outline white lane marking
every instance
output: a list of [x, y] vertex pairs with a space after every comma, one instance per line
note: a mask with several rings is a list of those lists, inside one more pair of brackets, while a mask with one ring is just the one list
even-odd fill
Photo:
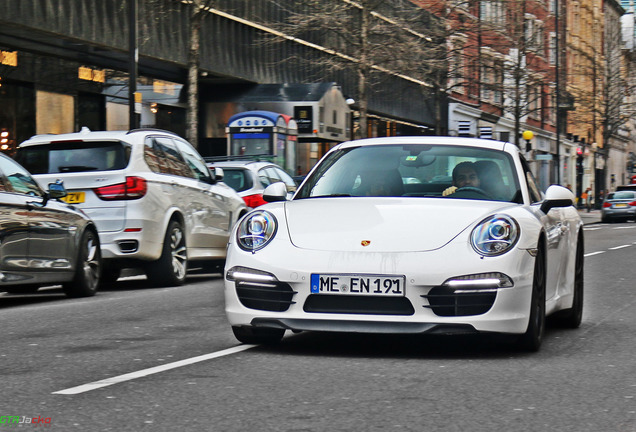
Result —
[[584, 255], [584, 257], [588, 257], [596, 255], [605, 253], [607, 251], [599, 251], [590, 253]]
[[74, 387], [54, 392], [51, 394], [57, 394], [72, 395], [86, 392], [100, 388], [123, 382], [150, 375], [166, 371], [172, 369], [224, 356], [234, 354], [255, 347], [259, 345], [246, 344], [212, 353], [186, 359], [179, 361], [134, 372], [105, 379]]
[[622, 245], [620, 246], [609, 248], [609, 250], [616, 250], [632, 246], [630, 245]]
[[584, 231], [592, 231], [599, 230], [602, 228], [598, 227], [584, 227]]
[[611, 229], [617, 230], [622, 229], [636, 229], [636, 226], [623, 226], [619, 227], [615, 227]]

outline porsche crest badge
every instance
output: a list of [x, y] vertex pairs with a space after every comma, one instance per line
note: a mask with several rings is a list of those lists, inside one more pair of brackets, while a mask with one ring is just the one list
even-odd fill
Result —
[[365, 247], [369, 245], [370, 245], [371, 241], [369, 240], [362, 240], [361, 243], [361, 245]]

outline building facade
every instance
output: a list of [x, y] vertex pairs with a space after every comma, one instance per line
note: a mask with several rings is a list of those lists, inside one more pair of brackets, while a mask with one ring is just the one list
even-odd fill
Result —
[[[122, 0], [3, 0], [3, 12], [0, 16], [0, 103], [3, 107], [0, 117], [0, 129], [5, 130], [11, 148], [34, 134], [78, 131], [83, 126], [99, 130], [127, 129], [129, 125], [131, 53], [128, 30], [131, 26], [130, 1]], [[359, 97], [356, 76], [346, 69], [327, 70], [319, 66], [319, 59], [336, 55], [318, 44], [288, 39], [274, 48], [266, 43], [268, 35], [279, 32], [268, 24], [285, 19], [285, 11], [297, 5], [291, 0], [282, 2], [225, 0], [216, 2], [203, 19], [200, 56], [199, 143], [202, 152], [218, 153], [218, 149], [209, 146], [223, 145], [217, 136], [209, 135], [218, 126], [205, 123], [212, 116], [205, 110], [219, 100], [215, 97], [229, 86], [241, 87], [246, 91], [263, 84], [308, 84], [317, 82], [336, 83], [347, 98], [355, 102], [351, 105], [355, 115]], [[137, 97], [135, 105], [141, 127], [159, 127], [185, 135], [188, 47], [190, 5], [186, 2], [171, 0], [137, 0]], [[422, 97], [421, 83], [404, 75], [380, 70], [377, 74], [382, 84], [372, 88], [368, 95], [369, 129], [371, 135], [402, 134], [430, 134], [436, 124], [429, 101]], [[325, 149], [344, 138], [321, 139]], [[305, 62], [289, 61], [301, 57]]]

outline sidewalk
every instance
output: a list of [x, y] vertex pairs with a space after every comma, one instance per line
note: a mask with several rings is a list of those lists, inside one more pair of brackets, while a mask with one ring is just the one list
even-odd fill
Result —
[[579, 209], [578, 211], [580, 216], [584, 223], [584, 225], [594, 224], [595, 223], [599, 223], [601, 220], [601, 210], [592, 209], [588, 213], [586, 209]]

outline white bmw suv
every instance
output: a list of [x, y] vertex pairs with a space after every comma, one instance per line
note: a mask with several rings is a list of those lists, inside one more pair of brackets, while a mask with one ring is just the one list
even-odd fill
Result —
[[103, 282], [111, 282], [118, 278], [123, 267], [143, 267], [151, 284], [164, 286], [180, 285], [184, 282], [189, 261], [202, 260], [221, 262], [226, 258], [226, 247], [232, 227], [247, 210], [244, 202], [233, 189], [215, 179], [202, 158], [190, 143], [170, 132], [153, 129], [137, 129], [129, 131], [93, 131], [83, 128], [81, 132], [58, 135], [38, 135], [22, 143], [18, 148], [16, 159], [31, 172], [42, 185], [62, 180], [69, 194], [63, 199], [83, 210], [95, 223], [98, 228], [104, 262]]

